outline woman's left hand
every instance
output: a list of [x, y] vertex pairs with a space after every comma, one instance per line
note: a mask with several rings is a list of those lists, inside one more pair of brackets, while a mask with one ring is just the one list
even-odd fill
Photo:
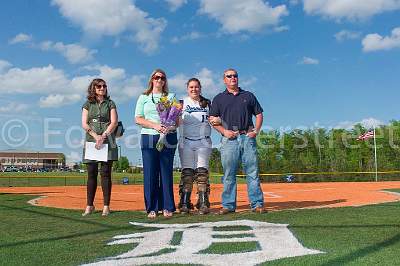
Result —
[[169, 129], [167, 128], [169, 127], [167, 127], [163, 125], [162, 125], [159, 131], [158, 132], [162, 134], [168, 134]]

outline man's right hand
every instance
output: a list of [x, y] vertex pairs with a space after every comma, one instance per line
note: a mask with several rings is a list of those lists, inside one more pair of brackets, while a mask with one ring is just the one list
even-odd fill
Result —
[[226, 130], [226, 128], [223, 132], [224, 137], [229, 138], [227, 139], [231, 139], [236, 137], [240, 134], [239, 133], [238, 131]]

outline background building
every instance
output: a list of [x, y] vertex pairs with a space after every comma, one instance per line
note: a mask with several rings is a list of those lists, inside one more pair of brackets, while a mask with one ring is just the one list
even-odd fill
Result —
[[0, 151], [0, 169], [3, 169], [7, 167], [26, 168], [35, 169], [46, 168], [51, 169], [60, 168], [65, 166], [65, 155], [62, 153], [45, 152], [23, 151], [17, 151], [14, 150], [10, 151]]

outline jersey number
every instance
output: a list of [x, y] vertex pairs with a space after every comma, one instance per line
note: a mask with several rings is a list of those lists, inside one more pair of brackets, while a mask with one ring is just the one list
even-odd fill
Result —
[[202, 123], [206, 122], [207, 120], [208, 122], [208, 117], [210, 116], [206, 115], [202, 115]]

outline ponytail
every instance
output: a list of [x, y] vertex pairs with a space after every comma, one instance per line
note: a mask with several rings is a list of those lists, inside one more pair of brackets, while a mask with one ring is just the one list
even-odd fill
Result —
[[201, 108], [206, 108], [207, 106], [210, 107], [211, 103], [211, 101], [210, 100], [206, 98], [201, 95], [200, 94], [200, 99], [199, 104]]

